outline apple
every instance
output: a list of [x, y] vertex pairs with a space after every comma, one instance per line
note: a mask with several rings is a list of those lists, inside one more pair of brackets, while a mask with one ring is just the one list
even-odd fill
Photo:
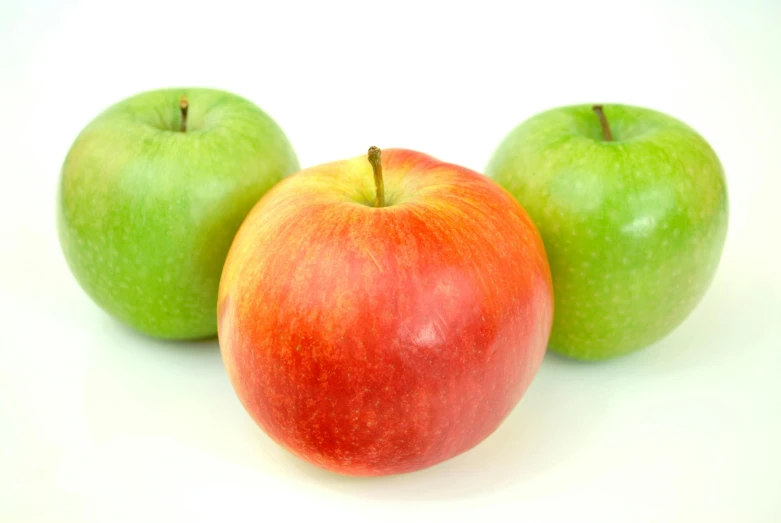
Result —
[[255, 105], [239, 96], [218, 90], [185, 88], [150, 91], [129, 98], [104, 111], [78, 135], [62, 166], [57, 199], [57, 221], [60, 243], [69, 267], [82, 288], [102, 308], [126, 324], [146, 334], [165, 339], [194, 339], [216, 335], [216, 313], [219, 279], [229, 246], [244, 217], [263, 194], [281, 179], [299, 168], [295, 153], [278, 125]]
[[325, 469], [348, 475], [386, 475], [423, 469], [468, 450], [492, 433], [518, 402], [535, 374], [544, 355], [552, 321], [552, 285], [543, 243], [527, 214], [508, 193], [484, 175], [402, 148], [381, 152], [373, 147], [368, 155], [305, 169], [278, 184], [253, 208], [237, 234], [224, 267], [219, 296], [219, 337], [224, 363], [236, 393], [250, 415], [270, 437], [299, 457]]
[[723, 168], [709, 144], [692, 128], [670, 116], [649, 109], [618, 104], [603, 106], [580, 105], [558, 108], [536, 115], [513, 130], [496, 150], [485, 172], [513, 194], [529, 213], [541, 232], [550, 261], [556, 300], [556, 311], [549, 349], [581, 360], [598, 360], [626, 354], [656, 342], [680, 324], [700, 301], [714, 276], [725, 241], [728, 219], [728, 198]]

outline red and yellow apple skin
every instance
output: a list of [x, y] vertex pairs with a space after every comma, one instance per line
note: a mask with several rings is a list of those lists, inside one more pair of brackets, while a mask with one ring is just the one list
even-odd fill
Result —
[[478, 173], [413, 151], [396, 149], [382, 153], [386, 207], [373, 207], [375, 188], [372, 167], [365, 156], [306, 169], [279, 183], [253, 208], [231, 246], [219, 289], [218, 323], [221, 352], [231, 381], [246, 410], [270, 437], [297, 455], [320, 467], [343, 474], [369, 476], [402, 473], [426, 468], [468, 450], [489, 436], [512, 410], [532, 380], [544, 356], [551, 327], [553, 308], [552, 285], [546, 254], [538, 232], [523, 208], [501, 187]]

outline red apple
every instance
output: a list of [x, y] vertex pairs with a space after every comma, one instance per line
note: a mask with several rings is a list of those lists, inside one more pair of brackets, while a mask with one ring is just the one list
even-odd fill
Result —
[[542, 362], [551, 328], [553, 307], [551, 278], [544, 248], [537, 230], [522, 207], [500, 186], [476, 172], [410, 150], [387, 150], [380, 161], [379, 149], [371, 148], [368, 162], [365, 156], [306, 169], [277, 184], [251, 211], [233, 242], [224, 268], [219, 292], [218, 315], [220, 346], [229, 377], [244, 407], [268, 435], [290, 451], [316, 465], [343, 474], [368, 476], [401, 473], [425, 468], [469, 450], [492, 433], [520, 400]]

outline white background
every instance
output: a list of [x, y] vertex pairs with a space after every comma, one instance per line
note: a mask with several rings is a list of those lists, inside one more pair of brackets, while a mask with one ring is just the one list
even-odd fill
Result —
[[[1, 0], [0, 5], [0, 483], [0, 522], [327, 521], [748, 522], [781, 522], [781, 210], [781, 1], [745, 1], [487, 2], [251, 2], [84, 1], [68, 4], [43, 1]], [[346, 478], [317, 469], [278, 449], [250, 420], [234, 395], [221, 364], [217, 343], [178, 344], [149, 341], [116, 323], [90, 302], [69, 274], [55, 236], [54, 195], [61, 162], [78, 131], [107, 106], [141, 90], [180, 85], [212, 86], [234, 91], [255, 101], [282, 125], [305, 166], [361, 154], [369, 145], [410, 147], [480, 171], [509, 129], [538, 111], [564, 104], [601, 101], [644, 105], [673, 114], [698, 129], [718, 152], [727, 172], [731, 202], [730, 232], [719, 272], [703, 302], [678, 330], [651, 348], [631, 356], [599, 364], [581, 364], [548, 355], [528, 394], [498, 431], [474, 450], [434, 468], [408, 475], [375, 479]]]

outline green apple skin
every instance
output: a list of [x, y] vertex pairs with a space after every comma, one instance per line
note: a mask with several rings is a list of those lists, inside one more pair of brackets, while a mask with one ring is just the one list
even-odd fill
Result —
[[606, 141], [598, 116], [589, 104], [553, 109], [534, 116], [513, 130], [494, 153], [485, 172], [515, 196], [540, 229], [550, 262], [554, 284], [555, 314], [549, 349], [580, 360], [600, 360], [626, 354], [656, 342], [677, 327], [697, 305], [714, 277], [725, 241], [728, 222], [728, 194], [722, 166], [709, 144], [693, 129], [674, 118], [649, 109], [623, 105], [604, 105], [604, 113], [613, 133], [613, 141]]
[[[98, 305], [124, 323], [148, 335], [165, 339], [196, 339], [214, 336], [217, 331], [217, 295], [222, 267], [234, 235], [251, 208], [278, 180], [300, 169], [296, 155], [279, 126], [254, 104], [236, 95], [217, 90], [198, 88], [175, 88], [140, 93], [109, 108], [89, 124], [75, 140], [62, 166], [57, 198], [57, 224], [60, 243], [70, 269], [81, 286]], [[179, 100], [183, 94], [189, 103], [186, 131], [179, 132], [180, 114]]]

